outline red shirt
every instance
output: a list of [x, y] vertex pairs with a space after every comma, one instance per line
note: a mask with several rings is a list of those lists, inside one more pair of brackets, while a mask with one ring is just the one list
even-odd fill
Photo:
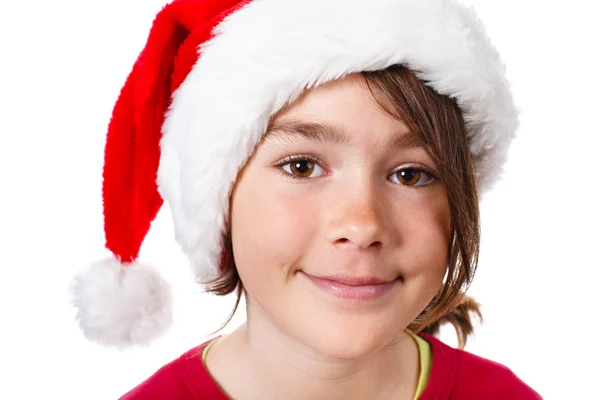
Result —
[[[468, 400], [472, 399], [483, 400], [542, 400], [541, 396], [517, 377], [511, 370], [501, 364], [485, 359], [465, 351], [447, 346], [439, 340], [426, 334], [418, 334], [430, 343], [432, 350], [433, 363], [426, 389], [418, 400]], [[202, 363], [201, 353], [208, 341], [185, 353], [160, 369], [145, 381], [120, 398], [120, 400], [148, 400], [152, 399], [195, 400], [230, 400], [227, 396], [222, 392]]]

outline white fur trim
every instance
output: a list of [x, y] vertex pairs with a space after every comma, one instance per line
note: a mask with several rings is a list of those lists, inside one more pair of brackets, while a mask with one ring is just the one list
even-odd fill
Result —
[[171, 291], [169, 285], [164, 281], [156, 270], [149, 266], [136, 263], [124, 266], [114, 257], [95, 263], [85, 270], [76, 275], [70, 289], [73, 304], [77, 309], [77, 319], [85, 337], [100, 344], [121, 348], [130, 345], [146, 345], [166, 330], [172, 321], [171, 308]]
[[474, 13], [453, 0], [255, 0], [223, 20], [216, 30], [216, 36], [201, 47], [199, 60], [175, 94], [163, 128], [162, 151], [158, 176], [159, 190], [172, 209], [177, 240], [190, 257], [193, 270], [200, 281], [217, 275], [223, 229], [228, 210], [228, 195], [237, 173], [264, 132], [270, 117], [304, 90], [354, 72], [383, 69], [394, 64], [403, 64], [416, 71], [419, 77], [440, 93], [455, 97], [466, 119], [471, 149], [477, 161], [477, 178], [481, 192], [488, 190], [501, 175], [509, 144], [518, 126], [517, 114], [505, 75], [504, 66]]

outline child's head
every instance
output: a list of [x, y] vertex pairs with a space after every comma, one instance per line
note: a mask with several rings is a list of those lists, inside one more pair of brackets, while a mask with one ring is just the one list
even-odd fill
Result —
[[[136, 262], [141, 243], [164, 199], [169, 203], [177, 240], [188, 257], [198, 282], [207, 284], [209, 291], [220, 294], [249, 292], [248, 300], [262, 307], [281, 327], [321, 345], [343, 331], [352, 330], [363, 346], [374, 346], [404, 329], [434, 331], [446, 316], [467, 335], [472, 328], [466, 310], [477, 305], [462, 295], [475, 271], [479, 246], [478, 198], [500, 178], [508, 147], [518, 124], [503, 65], [474, 14], [453, 0], [371, 0], [367, 6], [361, 1], [307, 0], [302, 2], [275, 0], [175, 0], [157, 16], [146, 46], [119, 96], [108, 132], [103, 190], [107, 247], [116, 256], [77, 277], [74, 287], [81, 325], [88, 338], [113, 345], [148, 342], [170, 322], [168, 288], [155, 271]], [[337, 274], [399, 281], [392, 291], [372, 302], [372, 308], [344, 303], [345, 311], [320, 301], [304, 277]], [[318, 336], [306, 327], [311, 317], [323, 322]]]
[[[472, 159], [460, 110], [454, 101], [428, 88], [407, 68], [394, 66], [382, 71], [351, 75], [307, 91], [295, 102], [274, 116], [265, 135], [238, 177], [232, 193], [230, 219], [224, 241], [228, 252], [222, 274], [207, 290], [222, 295], [245, 290], [250, 308], [258, 306], [280, 328], [318, 347], [350, 353], [353, 346], [377, 345], [390, 340], [406, 327], [418, 331], [447, 313], [475, 270], [479, 240], [478, 199]], [[398, 279], [402, 283], [368, 308], [359, 302], [324, 300], [302, 272], [315, 276], [342, 274], [354, 276], [376, 276], [387, 281]], [[442, 285], [447, 270], [450, 278]], [[352, 331], [351, 337], [342, 333]]]

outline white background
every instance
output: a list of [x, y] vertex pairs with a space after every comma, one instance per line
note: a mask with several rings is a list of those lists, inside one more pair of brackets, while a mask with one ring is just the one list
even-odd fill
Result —
[[[146, 39], [152, 20], [164, 1], [2, 1], [0, 7], [0, 264], [2, 271], [0, 282], [0, 399], [116, 399], [166, 363], [197, 344], [225, 320], [233, 304], [233, 297], [221, 299], [201, 293], [191, 283], [185, 260], [175, 244], [168, 210], [163, 207], [144, 244], [140, 259], [156, 264], [177, 292], [173, 330], [151, 348], [122, 352], [106, 350], [89, 343], [80, 336], [66, 293], [70, 279], [77, 270], [105, 255], [101, 203], [101, 174], [106, 126], [117, 95]], [[600, 197], [598, 188], [600, 130], [597, 119], [600, 114], [599, 11], [593, 1], [471, 0], [489, 29], [489, 33], [506, 62], [523, 121], [511, 151], [504, 180], [482, 201], [482, 247], [478, 273], [470, 293], [483, 304], [485, 321], [466, 349], [505, 364], [547, 399], [600, 398], [596, 382], [600, 374], [598, 334], [598, 281], [600, 266]], [[243, 306], [225, 333], [236, 327], [244, 318]], [[445, 330], [443, 339], [453, 345], [453, 331]]]

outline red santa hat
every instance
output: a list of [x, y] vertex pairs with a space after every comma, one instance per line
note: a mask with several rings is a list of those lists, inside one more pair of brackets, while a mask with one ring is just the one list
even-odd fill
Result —
[[177, 241], [189, 259], [191, 268], [199, 283], [217, 277], [220, 270], [230, 191], [239, 171], [266, 130], [270, 118], [285, 105], [294, 101], [304, 90], [352, 73], [384, 69], [400, 63], [415, 71], [420, 79], [440, 93], [455, 98], [465, 118], [480, 192], [486, 192], [500, 178], [509, 146], [518, 126], [517, 113], [505, 74], [505, 67], [474, 12], [453, 0], [216, 0], [174, 0], [157, 15], [146, 43], [116, 102], [108, 130], [105, 157], [103, 191], [106, 245], [115, 257], [97, 262], [76, 276], [71, 287], [80, 326], [86, 338], [109, 346], [148, 344], [171, 324], [171, 295], [169, 286], [153, 268], [136, 262], [143, 239], [165, 199], [172, 213]]

